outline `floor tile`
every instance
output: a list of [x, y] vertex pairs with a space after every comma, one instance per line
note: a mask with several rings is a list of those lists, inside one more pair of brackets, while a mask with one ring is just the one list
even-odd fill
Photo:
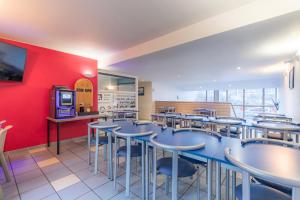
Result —
[[24, 193], [25, 192], [36, 188], [39, 187], [48, 183], [47, 179], [43, 176], [39, 176], [37, 177], [32, 179], [24, 182], [18, 183], [18, 188], [20, 193]]
[[38, 167], [36, 163], [33, 163], [29, 164], [24, 164], [26, 165], [21, 164], [17, 166], [14, 167], [13, 170], [14, 175], [17, 175], [28, 172], [34, 169], [37, 169]]
[[3, 189], [3, 193], [4, 199], [7, 199], [14, 198], [19, 195], [19, 193], [16, 185], [14, 185], [7, 187], [1, 189]]
[[117, 188], [115, 190], [113, 186], [113, 181], [112, 183], [111, 181], [93, 190], [97, 193], [97, 195], [101, 197], [101, 199], [106, 200], [107, 200], [120, 193], [124, 191], [125, 189], [124, 187], [119, 184], [117, 184]]
[[89, 166], [87, 162], [81, 160], [81, 161], [75, 163], [67, 167], [73, 172], [76, 172], [81, 170], [84, 169], [89, 168]]
[[59, 196], [55, 193], [53, 194], [48, 196], [42, 199], [43, 200], [60, 200]]
[[42, 186], [29, 191], [24, 193], [21, 193], [21, 199], [24, 200], [39, 200], [44, 198], [56, 192], [54, 191], [53, 187], [49, 184], [47, 184]]
[[56, 191], [60, 191], [66, 188], [71, 187], [71, 186], [76, 184], [80, 182], [80, 180], [76, 175], [72, 174], [67, 176], [66, 176], [51, 182], [52, 185]]
[[38, 166], [41, 168], [49, 166], [56, 164], [60, 162], [56, 157], [53, 157], [40, 161], [37, 162]]
[[110, 181], [107, 176], [101, 173], [96, 175], [95, 175], [85, 180], [84, 181], [85, 184], [89, 187], [93, 189], [94, 189]]
[[42, 171], [38, 168], [34, 169], [25, 173], [21, 174], [15, 176], [17, 184], [18, 183], [19, 183], [31, 180], [32, 179], [36, 178], [40, 176], [44, 176], [43, 175]]
[[89, 178], [90, 177], [95, 175], [94, 172], [94, 168], [93, 170], [90, 166], [89, 168], [86, 168], [78, 171], [73, 174], [76, 174], [81, 180], [85, 180]]
[[56, 181], [57, 180], [63, 178], [72, 174], [72, 172], [66, 168], [61, 168], [55, 171], [53, 171], [49, 173], [45, 173], [46, 176], [50, 182]]
[[[117, 182], [123, 186], [125, 186], [126, 182], [126, 175], [125, 173], [123, 174], [122, 175], [117, 177]], [[139, 177], [131, 173], [130, 179], [130, 183], [133, 184], [139, 180]]]
[[89, 192], [90, 190], [86, 185], [81, 182], [79, 182], [64, 189], [57, 192], [62, 200], [72, 200], [77, 198]]
[[101, 200], [101, 198], [95, 194], [95, 193], [91, 191], [92, 192], [89, 192], [85, 194], [82, 196], [81, 196], [75, 200]]
[[15, 196], [7, 198], [4, 199], [6, 200], [21, 200], [20, 196], [18, 195]]
[[48, 174], [56, 171], [65, 169], [66, 168], [63, 164], [59, 163], [55, 163], [55, 164], [41, 168], [42, 171], [46, 174]]
[[31, 154], [38, 154], [39, 153], [48, 151], [48, 148], [46, 147], [35, 147], [37, 148], [32, 148], [27, 151]]
[[140, 198], [134, 194], [132, 193], [131, 192], [129, 197], [126, 197], [125, 195], [125, 191], [123, 192], [118, 194], [110, 199], [111, 200], [141, 200], [141, 198]]

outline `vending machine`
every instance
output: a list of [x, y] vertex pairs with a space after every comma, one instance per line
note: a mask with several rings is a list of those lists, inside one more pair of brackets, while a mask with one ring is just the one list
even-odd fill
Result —
[[71, 118], [76, 116], [76, 104], [75, 99], [76, 101], [76, 95], [75, 91], [68, 88], [64, 86], [53, 86], [51, 90], [50, 111], [50, 116], [57, 119], [67, 118]]

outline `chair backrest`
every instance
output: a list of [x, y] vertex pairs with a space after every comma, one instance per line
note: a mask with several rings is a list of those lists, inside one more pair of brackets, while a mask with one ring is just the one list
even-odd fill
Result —
[[8, 130], [12, 128], [12, 125], [9, 125], [2, 129], [0, 129], [0, 152], [3, 152], [4, 151], [4, 147], [7, 133]]
[[243, 139], [241, 142], [242, 145], [246, 145], [252, 143], [258, 143], [269, 144], [283, 146], [294, 148], [296, 148], [300, 150], [300, 145], [298, 144], [293, 143], [286, 141], [274, 139], [264, 138], [251, 138], [247, 139]]
[[271, 120], [259, 120], [257, 121], [258, 125], [260, 123], [271, 123], [278, 124], [282, 124], [293, 125], [298, 126], [300, 125], [292, 122], [285, 121]]
[[219, 116], [215, 118], [217, 119], [232, 120], [241, 121], [242, 122], [246, 122], [246, 120], [242, 118], [231, 117], [223, 116]]
[[6, 120], [2, 120], [1, 122], [0, 120], [0, 130], [5, 122], [6, 124]]
[[206, 134], [214, 136], [218, 138], [218, 139], [222, 139], [222, 138], [221, 134], [217, 132], [211, 131], [206, 130], [197, 128], [181, 128], [177, 129], [173, 129], [173, 133], [185, 131], [188, 131], [199, 132], [203, 134]]

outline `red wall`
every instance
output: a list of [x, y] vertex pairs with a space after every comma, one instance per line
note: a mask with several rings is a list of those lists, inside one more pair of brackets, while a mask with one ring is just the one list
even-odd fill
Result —
[[[4, 150], [12, 150], [46, 143], [47, 139], [47, 127], [46, 118], [49, 114], [49, 96], [50, 90], [53, 85], [64, 85], [74, 89], [74, 84], [76, 80], [83, 77], [82, 73], [87, 70], [91, 71], [95, 76], [97, 73], [97, 61], [95, 60], [69, 54], [48, 49], [18, 42], [6, 40], [0, 38], [0, 41], [5, 42], [28, 49], [27, 54], [25, 70], [23, 82], [6, 82], [0, 81], [0, 120], [6, 119], [8, 124], [15, 126], [8, 132]], [[72, 122], [61, 125], [61, 139], [65, 139], [75, 137], [86, 135], [87, 131], [86, 121], [81, 122]], [[97, 76], [94, 78], [90, 78], [94, 86], [94, 110], [97, 110]], [[52, 125], [51, 134], [51, 141], [56, 141], [56, 134], [54, 125]]]

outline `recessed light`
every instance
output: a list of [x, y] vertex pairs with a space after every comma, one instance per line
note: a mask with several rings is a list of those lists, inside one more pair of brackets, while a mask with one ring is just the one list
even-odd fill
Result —
[[179, 74], [178, 73], [177, 78], [180, 78], [182, 76]]
[[216, 82], [218, 80], [214, 79], [213, 82]]
[[240, 70], [241, 70], [241, 67], [238, 67], [235, 69]]
[[202, 86], [199, 86], [200, 89], [202, 89]]

